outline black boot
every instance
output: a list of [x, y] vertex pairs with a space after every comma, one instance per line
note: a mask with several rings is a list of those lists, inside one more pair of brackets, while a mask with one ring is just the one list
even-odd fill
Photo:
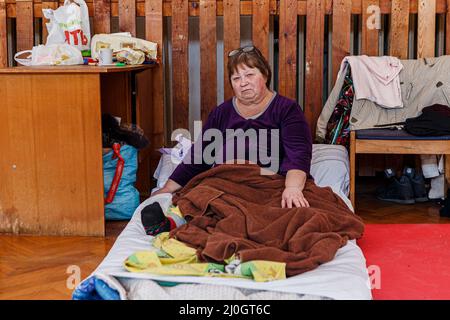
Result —
[[414, 194], [414, 200], [417, 202], [426, 202], [429, 200], [427, 195], [427, 191], [425, 185], [425, 179], [423, 175], [422, 174], [418, 174], [414, 169], [409, 167], [405, 167], [403, 171], [403, 174], [409, 178], [413, 188]]
[[447, 191], [447, 196], [445, 200], [443, 202], [443, 206], [440, 210], [440, 216], [445, 217], [450, 217], [450, 187]]
[[414, 191], [411, 182], [408, 177], [403, 175], [399, 179], [391, 172], [385, 172], [386, 176], [389, 178], [389, 182], [387, 186], [377, 190], [377, 198], [384, 201], [388, 201], [403, 204], [411, 204], [415, 203], [414, 196]]

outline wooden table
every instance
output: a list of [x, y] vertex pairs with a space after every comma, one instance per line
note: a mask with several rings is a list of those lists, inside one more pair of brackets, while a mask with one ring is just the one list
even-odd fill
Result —
[[[106, 112], [121, 117], [123, 122], [137, 123], [149, 137], [152, 133], [152, 106], [151, 95], [152, 67], [147, 65], [118, 67], [74, 66], [40, 67], [20, 67], [0, 69], [0, 149], [0, 232], [19, 234], [103, 236], [105, 231], [102, 158], [101, 113]], [[137, 186], [141, 191], [150, 190], [150, 158], [156, 145], [139, 153], [139, 169]]]
[[418, 155], [423, 154], [441, 154], [445, 155], [444, 169], [445, 169], [444, 177], [445, 175], [444, 192], [446, 192], [448, 184], [450, 185], [450, 139], [439, 139], [439, 137], [423, 139], [411, 137], [410, 139], [403, 137], [402, 139], [384, 138], [370, 139], [358, 137], [355, 131], [351, 131], [350, 136], [350, 199], [354, 209], [355, 207], [355, 203], [356, 157], [357, 154], [414, 154]]

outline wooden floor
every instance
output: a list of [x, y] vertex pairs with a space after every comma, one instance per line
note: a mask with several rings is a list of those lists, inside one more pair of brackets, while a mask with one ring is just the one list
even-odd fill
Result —
[[[127, 222], [108, 222], [106, 227], [107, 233], [106, 238], [86, 237], [45, 237], [0, 235], [0, 299], [70, 299], [74, 282], [77, 278], [81, 280], [88, 276], [105, 257], [118, 235], [125, 226]], [[379, 185], [379, 181], [368, 179], [360, 179], [357, 183], [357, 213], [362, 216], [366, 223], [450, 223], [450, 218], [439, 218], [439, 206], [431, 203], [408, 205], [397, 205], [377, 200], [373, 195], [374, 189]], [[77, 270], [81, 271], [78, 275]]]
[[13, 299], [70, 299], [73, 285], [77, 279], [82, 280], [93, 271], [106, 255], [112, 246], [116, 238], [128, 222], [116, 221], [118, 222], [108, 222], [106, 226], [106, 237], [48, 237], [0, 235], [0, 300]]

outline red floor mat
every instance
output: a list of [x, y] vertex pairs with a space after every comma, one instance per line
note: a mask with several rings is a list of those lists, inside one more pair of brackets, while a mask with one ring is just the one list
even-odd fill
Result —
[[450, 299], [450, 224], [367, 224], [364, 235], [358, 242], [365, 255], [372, 284], [372, 292], [374, 300], [399, 299]]

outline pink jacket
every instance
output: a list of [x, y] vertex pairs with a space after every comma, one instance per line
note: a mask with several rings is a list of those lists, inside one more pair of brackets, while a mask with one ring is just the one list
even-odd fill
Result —
[[355, 92], [355, 97], [357, 100], [362, 99], [367, 99], [376, 103], [385, 108], [403, 108], [400, 83], [399, 73], [404, 67], [398, 58], [390, 56], [372, 57], [365, 55], [359, 56], [346, 56], [341, 63], [340, 69], [338, 77], [344, 70], [347, 63], [350, 65]]

